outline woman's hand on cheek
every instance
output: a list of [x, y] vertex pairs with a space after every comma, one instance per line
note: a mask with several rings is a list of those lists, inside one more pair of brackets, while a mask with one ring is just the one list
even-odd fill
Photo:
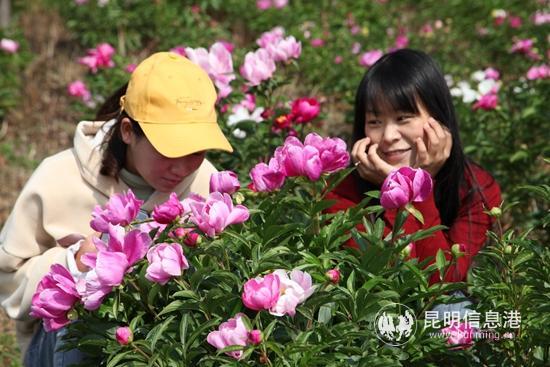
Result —
[[416, 166], [426, 170], [434, 177], [439, 171], [448, 158], [449, 158], [452, 146], [452, 137], [450, 132], [434, 119], [430, 117], [424, 127], [424, 131], [427, 142], [427, 147], [423, 138], [417, 138], [416, 141], [417, 153]]
[[374, 144], [370, 145], [370, 138], [367, 137], [356, 142], [352, 149], [352, 159], [356, 166], [359, 174], [362, 178], [374, 184], [380, 185], [388, 175], [394, 168], [383, 160], [380, 157], [377, 152], [378, 144]]

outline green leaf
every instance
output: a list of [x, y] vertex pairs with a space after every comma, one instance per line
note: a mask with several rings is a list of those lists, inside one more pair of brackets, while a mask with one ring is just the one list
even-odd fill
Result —
[[157, 342], [158, 342], [159, 338], [161, 338], [166, 329], [170, 326], [170, 324], [176, 317], [174, 314], [167, 319], [153, 328], [148, 334], [146, 338], [150, 343], [151, 347], [149, 347], [153, 350], [154, 350]]
[[412, 205], [409, 204], [405, 206], [405, 209], [411, 214], [422, 224], [424, 224], [424, 221], [422, 213]]
[[440, 280], [443, 280], [444, 275], [444, 271], [446, 264], [446, 259], [444, 253], [445, 252], [441, 249], [440, 248], [437, 252], [436, 257], [436, 264], [437, 268], [439, 271]]

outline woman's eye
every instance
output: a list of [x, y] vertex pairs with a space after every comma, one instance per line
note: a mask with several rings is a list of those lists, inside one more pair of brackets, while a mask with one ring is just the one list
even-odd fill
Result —
[[367, 123], [369, 126], [377, 126], [381, 124], [381, 121], [379, 120], [368, 120]]
[[405, 122], [412, 118], [414, 116], [408, 115], [402, 115], [397, 118], [398, 123], [399, 122]]

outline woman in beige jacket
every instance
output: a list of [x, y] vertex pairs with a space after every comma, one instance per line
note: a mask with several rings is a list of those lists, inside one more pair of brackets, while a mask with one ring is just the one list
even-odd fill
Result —
[[154, 206], [167, 200], [171, 192], [175, 192], [181, 200], [191, 192], [208, 195], [210, 174], [216, 170], [204, 157], [207, 150], [216, 149], [232, 152], [232, 148], [219, 128], [215, 110], [216, 92], [207, 74], [199, 67], [180, 55], [164, 52], [152, 55], [141, 63], [133, 73], [129, 83], [114, 94], [99, 111], [103, 121], [81, 121], [77, 127], [72, 148], [46, 158], [35, 171], [23, 189], [0, 235], [0, 303], [10, 317], [16, 320], [17, 336], [23, 354], [34, 337], [24, 363], [29, 366], [59, 366], [71, 361], [61, 361], [59, 354], [54, 352], [58, 338], [55, 332], [46, 333], [38, 322], [29, 316], [31, 300], [39, 281], [54, 263], [65, 265], [77, 277], [87, 269], [80, 261], [81, 254], [96, 250], [89, 239], [93, 232], [89, 225], [93, 208], [106, 203], [110, 195], [130, 189], [144, 202], [142, 210], [151, 211]]

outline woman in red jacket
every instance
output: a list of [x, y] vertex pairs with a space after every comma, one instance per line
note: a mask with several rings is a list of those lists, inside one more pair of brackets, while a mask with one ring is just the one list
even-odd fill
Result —
[[[486, 233], [492, 223], [485, 211], [501, 204], [500, 188], [491, 175], [466, 157], [461, 144], [458, 125], [450, 93], [442, 73], [435, 61], [425, 53], [409, 49], [401, 49], [385, 55], [366, 72], [357, 90], [355, 104], [355, 120], [353, 134], [352, 160], [357, 169], [327, 197], [337, 202], [328, 212], [343, 210], [360, 202], [368, 190], [379, 189], [386, 176], [394, 169], [405, 166], [420, 167], [428, 171], [434, 179], [434, 190], [428, 200], [414, 204], [424, 217], [424, 225], [410, 215], [404, 225], [405, 233], [412, 233], [420, 229], [442, 224], [448, 228], [414, 244], [411, 255], [422, 260], [435, 256], [439, 249], [445, 250], [448, 256], [453, 244], [459, 244], [465, 255], [458, 260], [458, 264], [449, 268], [445, 276], [446, 281], [463, 281], [473, 258], [486, 241]], [[387, 233], [393, 226], [396, 210], [387, 210], [384, 214]], [[439, 278], [433, 277], [432, 282]]]

